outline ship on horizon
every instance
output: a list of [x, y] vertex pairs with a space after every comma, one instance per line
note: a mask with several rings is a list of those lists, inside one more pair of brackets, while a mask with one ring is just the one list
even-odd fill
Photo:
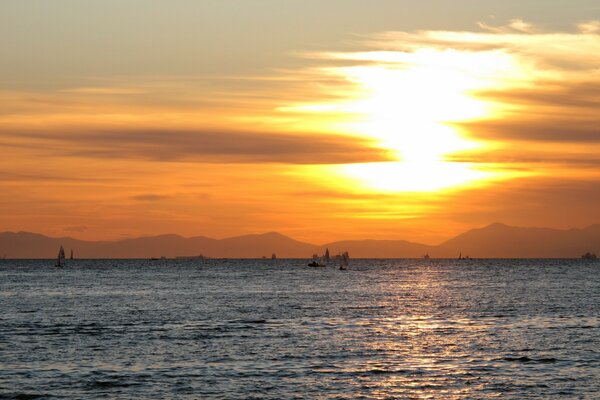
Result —
[[597, 258], [596, 254], [594, 253], [587, 252], [581, 256], [582, 259], [589, 260], [596, 260]]

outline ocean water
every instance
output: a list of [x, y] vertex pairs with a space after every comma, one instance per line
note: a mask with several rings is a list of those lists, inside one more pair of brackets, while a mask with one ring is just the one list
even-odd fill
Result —
[[63, 269], [52, 268], [53, 261], [0, 261], [0, 398], [161, 399], [303, 399], [461, 399], [600, 398], [600, 262], [571, 260], [352, 260], [348, 271], [308, 268], [305, 260], [73, 260]]

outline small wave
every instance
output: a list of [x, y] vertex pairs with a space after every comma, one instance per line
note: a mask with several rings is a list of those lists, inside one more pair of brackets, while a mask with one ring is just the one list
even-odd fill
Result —
[[242, 320], [238, 320], [230, 321], [230, 323], [234, 323], [253, 324], [265, 324], [269, 323], [269, 321], [265, 319], [240, 319]]
[[390, 370], [374, 368], [369, 370], [365, 371], [366, 374], [380, 375], [399, 374], [406, 374], [407, 372], [408, 371], [400, 370]]
[[105, 380], [95, 380], [90, 382], [87, 386], [90, 388], [102, 388], [107, 389], [105, 388], [127, 387], [132, 386], [135, 384], [124, 382]]
[[545, 364], [558, 362], [556, 358], [541, 358], [535, 359], [525, 356], [521, 356], [523, 357], [504, 357], [503, 360], [506, 361], [510, 362], [531, 363], [536, 363]]

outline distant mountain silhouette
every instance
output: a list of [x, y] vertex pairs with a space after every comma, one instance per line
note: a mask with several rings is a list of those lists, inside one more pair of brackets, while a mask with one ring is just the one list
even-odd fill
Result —
[[223, 239], [214, 239], [202, 236], [186, 238], [173, 234], [114, 241], [84, 241], [71, 238], [51, 238], [40, 234], [25, 232], [0, 232], [0, 258], [4, 255], [8, 258], [54, 258], [60, 246], [64, 247], [68, 255], [73, 248], [76, 258], [137, 258], [191, 256], [201, 255], [218, 258], [258, 258], [276, 253], [279, 258], [308, 258], [313, 254], [322, 254], [328, 247], [332, 255], [348, 250], [352, 258], [420, 258], [425, 254], [440, 258], [456, 258], [460, 254], [474, 258], [565, 258], [578, 257], [589, 251], [600, 255], [600, 225], [593, 225], [583, 229], [562, 230], [545, 228], [524, 228], [495, 223], [485, 227], [468, 231], [438, 245], [428, 245], [399, 240], [359, 240], [339, 241], [321, 245], [300, 242], [276, 232], [247, 235]]
[[61, 245], [65, 248], [67, 255], [69, 255], [71, 249], [74, 249], [76, 257], [79, 251], [90, 254], [90, 249], [96, 246], [100, 246], [107, 242], [88, 242], [66, 237], [60, 238], [51, 238], [40, 234], [25, 232], [4, 232], [0, 234], [0, 257], [6, 256], [8, 258], [55, 258]]
[[[236, 237], [219, 240], [215, 247], [215, 253], [219, 257], [228, 257], [232, 258], [245, 257], [258, 257], [265, 256], [270, 257], [273, 252], [279, 257], [288, 258], [306, 258], [312, 255], [317, 246], [295, 240], [276, 232], [271, 232], [264, 234], [255, 234]], [[212, 252], [207, 252], [207, 254], [212, 254]]]
[[480, 229], [473, 229], [445, 242], [440, 246], [449, 249], [457, 250], [472, 257], [495, 258], [509, 257], [520, 258], [540, 258], [545, 257], [549, 258], [578, 257], [588, 251], [599, 253], [600, 247], [600, 224], [592, 225], [583, 229], [562, 230], [546, 228], [530, 228], [514, 227], [498, 223], [495, 223]]
[[112, 241], [91, 242], [68, 238], [52, 238], [38, 234], [26, 232], [5, 232], [0, 234], [0, 258], [4, 255], [8, 258], [51, 258], [55, 257], [59, 247], [63, 246], [68, 255], [72, 248], [76, 258], [136, 258], [194, 256], [202, 255], [211, 257], [228, 258], [258, 258], [265, 256], [270, 258], [272, 253], [276, 253], [278, 257], [291, 258], [307, 258], [317, 250], [318, 246], [297, 241], [277, 233], [247, 235], [219, 240], [205, 237], [198, 237], [186, 238], [173, 234]]

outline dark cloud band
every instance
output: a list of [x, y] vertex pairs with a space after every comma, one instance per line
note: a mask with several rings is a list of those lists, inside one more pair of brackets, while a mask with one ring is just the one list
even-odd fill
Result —
[[[40, 149], [46, 149], [55, 155], [123, 159], [148, 159], [156, 161], [179, 161], [217, 163], [278, 163], [301, 164], [336, 164], [381, 161], [389, 160], [385, 150], [376, 148], [373, 142], [360, 138], [331, 135], [301, 134], [281, 134], [245, 132], [207, 131], [184, 131], [156, 129], [157, 130], [115, 130], [76, 132], [22, 132], [10, 135], [15, 142]], [[6, 133], [0, 133], [0, 137], [7, 137]]]

